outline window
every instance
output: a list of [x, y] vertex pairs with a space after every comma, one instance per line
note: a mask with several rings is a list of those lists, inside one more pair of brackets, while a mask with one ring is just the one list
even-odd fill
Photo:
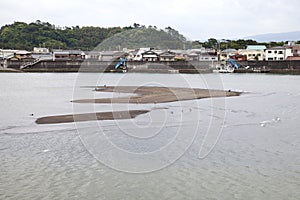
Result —
[[268, 60], [273, 60], [273, 58], [268, 58]]
[[277, 51], [274, 51], [275, 54], [277, 54]]
[[280, 59], [279, 57], [279, 60], [283, 60], [282, 56]]
[[257, 54], [257, 56], [261, 56], [261, 54]]
[[272, 51], [268, 51], [268, 53], [272, 53]]
[[283, 54], [283, 51], [280, 51], [277, 53], [282, 54]]

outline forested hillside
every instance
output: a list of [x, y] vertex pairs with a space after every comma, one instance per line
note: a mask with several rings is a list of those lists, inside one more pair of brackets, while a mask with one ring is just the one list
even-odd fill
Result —
[[[179, 32], [169, 27], [168, 27], [163, 30], [151, 26], [147, 27], [135, 23], [133, 26], [123, 27], [116, 27], [106, 28], [85, 26], [83, 27], [76, 26], [72, 27], [58, 27], [47, 22], [41, 22], [39, 20], [33, 23], [15, 22], [13, 24], [2, 26], [0, 30], [0, 48], [24, 49], [31, 50], [35, 47], [46, 47], [52, 49], [71, 49], [92, 50], [100, 44], [99, 48], [103, 50], [108, 50], [110, 49], [115, 50], [121, 47], [132, 48], [146, 47], [169, 48], [183, 48], [184, 44], [182, 43], [187, 41]], [[105, 43], [101, 44], [105, 39]]]
[[73, 27], [66, 27], [60, 28], [47, 22], [35, 21], [37, 22], [28, 24], [21, 22], [16, 22], [10, 25], [6, 25], [1, 27], [0, 34], [0, 48], [5, 48], [22, 49], [31, 50], [35, 47], [45, 47], [50, 48], [75, 49], [90, 50], [105, 39], [115, 34], [126, 30], [126, 28], [114, 27], [110, 28], [90, 27], [81, 27], [77, 26]]
[[101, 50], [105, 50], [109, 49], [114, 50], [119, 50], [123, 48], [128, 48], [135, 49], [145, 47], [151, 47], [157, 49], [176, 49], [191, 48], [192, 43], [187, 41], [185, 37], [175, 30], [170, 27], [168, 27], [163, 30], [152, 27], [141, 27], [139, 28], [135, 28], [130, 30], [124, 31], [113, 36], [108, 38], [101, 43], [96, 49]]
[[228, 48], [241, 49], [246, 48], [247, 45], [253, 45], [262, 44], [268, 47], [281, 46], [287, 42], [279, 42], [259, 43], [253, 40], [245, 40], [241, 39], [237, 40], [218, 40], [214, 38], [211, 38], [204, 42], [197, 41], [187, 41], [187, 39], [176, 30], [169, 26], [163, 29], [159, 29], [155, 26], [146, 26], [135, 23], [131, 26], [123, 27], [111, 27], [107, 28], [87, 26], [58, 27], [48, 22], [42, 22], [38, 20], [37, 21], [29, 24], [22, 22], [15, 22], [12, 24], [2, 26], [0, 30], [0, 48], [9, 49], [20, 49], [31, 50], [35, 47], [45, 47], [51, 49], [72, 49], [91, 50], [95, 49], [102, 50], [120, 50], [124, 48], [129, 48], [152, 47], [159, 49], [178, 49], [199, 48], [224, 49]]

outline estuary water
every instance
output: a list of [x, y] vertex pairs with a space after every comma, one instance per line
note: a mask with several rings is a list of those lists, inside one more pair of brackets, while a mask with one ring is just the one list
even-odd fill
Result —
[[[177, 199], [300, 199], [300, 76], [261, 74], [145, 74], [134, 73], [120, 74], [32, 73], [0, 73], [0, 199]], [[101, 85], [187, 87], [239, 91], [243, 92], [241, 96], [211, 99], [204, 99], [158, 104], [135, 105], [85, 104], [73, 104], [71, 100], [86, 97], [105, 97], [129, 95], [94, 92], [92, 86]], [[43, 125], [36, 125], [35, 121], [38, 117], [86, 112], [119, 110], [144, 109], [151, 110], [149, 114], [139, 116], [134, 119], [110, 121], [101, 121]]]

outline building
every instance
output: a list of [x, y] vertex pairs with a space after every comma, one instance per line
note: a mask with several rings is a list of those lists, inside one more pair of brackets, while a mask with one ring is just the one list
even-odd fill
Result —
[[83, 51], [77, 50], [53, 50], [53, 54], [52, 55], [53, 61], [57, 60], [61, 60], [76, 61], [81, 61], [85, 59], [85, 53]]
[[238, 51], [235, 49], [226, 49], [220, 52], [220, 61], [227, 61], [230, 57], [231, 56], [235, 56], [233, 55], [238, 54]]
[[159, 60], [162, 61], [175, 61], [175, 53], [174, 53], [170, 51], [166, 51], [160, 54], [159, 55]]
[[246, 50], [259, 50], [264, 52], [267, 48], [265, 45], [247, 45]]
[[185, 60], [190, 61], [198, 61], [199, 59], [199, 54], [198, 54], [195, 52], [191, 52], [184, 55], [185, 56]]
[[239, 54], [235, 54], [231, 56], [230, 57], [230, 58], [235, 60], [238, 61], [247, 61], [247, 56], [245, 55]]
[[15, 52], [13, 57], [10, 58], [10, 60], [19, 60], [17, 61], [23, 60], [23, 61], [27, 60], [31, 61], [29, 60], [33, 60], [32, 53], [28, 51], [24, 50], [19, 50]]
[[49, 54], [50, 52], [48, 48], [34, 47], [33, 49], [33, 53], [36, 54]]
[[15, 55], [15, 53], [19, 50], [5, 49], [0, 49], [0, 57], [4, 60], [13, 58]]
[[142, 61], [143, 59], [143, 55], [142, 54], [148, 51], [150, 51], [154, 49], [152, 48], [149, 47], [145, 48], [140, 48], [135, 55], [136, 56], [132, 59], [135, 61]]
[[291, 46], [292, 50], [293, 56], [300, 56], [300, 45], [295, 45]]
[[275, 47], [267, 49], [265, 52], [265, 59], [269, 61], [284, 60], [286, 60], [289, 56], [293, 56], [292, 49], [287, 47], [282, 46], [284, 47], [278, 46], [280, 47]]
[[289, 48], [293, 49], [292, 50], [293, 57], [294, 56], [300, 56], [300, 44], [292, 44], [294, 43], [290, 44], [284, 45], [284, 47]]
[[199, 61], [218, 61], [218, 57], [216, 53], [212, 52], [203, 52], [205, 53], [201, 53], [199, 56]]
[[246, 59], [251, 61], [252, 60], [256, 60], [263, 61], [265, 58], [265, 54], [264, 50], [260, 50], [246, 49], [242, 49], [238, 50], [238, 52], [240, 55], [246, 56]]
[[100, 52], [100, 59], [98, 60], [103, 61], [114, 61], [126, 56], [126, 53], [122, 51], [102, 51], [104, 52]]
[[85, 54], [85, 59], [90, 60], [100, 60], [100, 52], [96, 51], [88, 51], [84, 52]]
[[142, 61], [158, 61], [159, 59], [159, 57], [157, 53], [152, 50], [148, 50], [150, 51], [147, 51], [143, 53], [142, 54]]
[[133, 61], [136, 57], [138, 53], [139, 50], [130, 50], [132, 51], [128, 51], [127, 60], [129, 61]]
[[288, 56], [286, 60], [291, 61], [297, 60], [298, 61], [299, 60], [300, 62], [300, 56]]

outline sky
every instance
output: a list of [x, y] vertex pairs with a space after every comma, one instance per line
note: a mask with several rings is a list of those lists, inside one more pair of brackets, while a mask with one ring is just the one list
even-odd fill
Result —
[[0, 26], [18, 21], [29, 23], [38, 20], [61, 26], [98, 26], [102, 27], [125, 26], [133, 25], [133, 23], [156, 26], [163, 29], [168, 26], [172, 27], [191, 40], [198, 40], [203, 41], [209, 38], [226, 39], [241, 39], [247, 36], [269, 33], [287, 32], [300, 30], [300, 16], [299, 12], [300, 4], [300, 0], [145, 0], [72, 0], [68, 1], [60, 0], [28, 0], [24, 1], [16, 0], [0, 1]]

